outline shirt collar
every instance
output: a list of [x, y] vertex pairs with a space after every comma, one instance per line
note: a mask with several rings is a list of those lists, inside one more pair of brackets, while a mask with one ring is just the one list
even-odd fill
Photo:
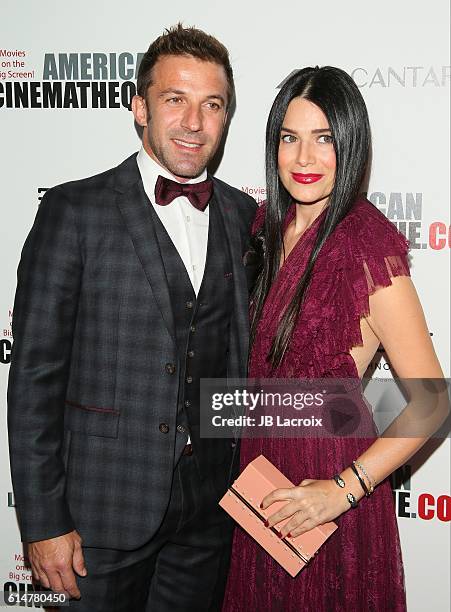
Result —
[[[167, 170], [158, 164], [147, 152], [142, 145], [137, 157], [137, 163], [146, 191], [154, 196], [154, 192], [157, 179], [159, 175], [174, 181], [178, 182], [174, 176]], [[188, 180], [187, 183], [197, 183], [207, 179], [207, 170], [205, 169], [199, 176]]]

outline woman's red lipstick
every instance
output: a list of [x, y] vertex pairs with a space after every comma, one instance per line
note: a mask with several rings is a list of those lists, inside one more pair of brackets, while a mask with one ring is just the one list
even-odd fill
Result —
[[316, 182], [322, 178], [323, 176], [322, 174], [318, 174], [310, 173], [306, 174], [300, 173], [291, 173], [294, 180], [299, 183], [304, 184], [311, 184]]

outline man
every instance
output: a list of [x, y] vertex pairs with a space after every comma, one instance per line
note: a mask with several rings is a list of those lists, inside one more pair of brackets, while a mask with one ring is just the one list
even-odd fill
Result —
[[99, 175], [48, 190], [22, 253], [14, 311], [13, 331], [15, 339], [9, 385], [9, 422], [11, 465], [17, 511], [23, 542], [27, 542], [33, 573], [43, 586], [81, 598], [70, 602], [73, 609], [88, 611], [173, 610], [219, 610], [228, 563], [231, 524], [216, 504], [228, 485], [234, 451], [231, 441], [200, 439], [199, 385], [202, 377], [245, 376], [248, 342], [248, 293], [242, 260], [256, 206], [250, 197], [207, 174], [206, 167], [219, 146], [234, 93], [233, 75], [225, 46], [201, 31], [177, 25], [153, 42], [141, 63], [132, 108], [136, 123], [143, 128], [142, 149], [115, 168]]

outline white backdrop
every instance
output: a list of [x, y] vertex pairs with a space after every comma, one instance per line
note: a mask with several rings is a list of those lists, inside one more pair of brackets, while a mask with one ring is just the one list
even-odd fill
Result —
[[[235, 75], [238, 102], [217, 176], [263, 200], [264, 196], [263, 152], [266, 117], [279, 83], [293, 70], [307, 65], [336, 65], [348, 71], [359, 85], [368, 105], [374, 138], [373, 165], [368, 197], [412, 240], [412, 275], [422, 301], [433, 340], [446, 375], [450, 376], [449, 143], [449, 97], [451, 73], [449, 62], [449, 1], [439, 0], [428, 6], [418, 0], [394, 3], [382, 0], [371, 5], [353, 0], [343, 3], [325, 0], [317, 5], [289, 0], [266, 5], [256, 0], [246, 2], [207, 0], [176, 0], [158, 5], [140, 0], [133, 2], [79, 0], [73, 4], [43, 0], [38, 3], [2, 0], [0, 26], [0, 85], [1, 185], [3, 214], [0, 265], [2, 288], [0, 307], [0, 387], [6, 390], [11, 334], [10, 327], [16, 269], [23, 242], [34, 218], [43, 188], [98, 172], [117, 164], [140, 146], [130, 113], [121, 103], [121, 93], [130, 93], [138, 55], [167, 26], [182, 21], [216, 35], [230, 49]], [[404, 555], [409, 611], [450, 610], [450, 447], [448, 439], [443, 444], [431, 443], [394, 476], [393, 483]], [[0, 424], [0, 589], [26, 589], [31, 577], [21, 558], [22, 550], [15, 519], [8, 462], [5, 416]], [[44, 76], [59, 78], [68, 108], [43, 108]], [[117, 82], [107, 100], [118, 108], [92, 108], [92, 92], [109, 84], [97, 85], [94, 80]], [[14, 87], [27, 88], [29, 98], [25, 108], [15, 103]], [[383, 359], [371, 365], [378, 376], [390, 376], [390, 366]], [[104, 61], [93, 53], [106, 54], [107, 74], [93, 74], [93, 63]], [[59, 54], [69, 61], [65, 76], [58, 71]], [[0, 406], [6, 416], [5, 393], [1, 393]], [[81, 64], [78, 73], [71, 70], [71, 60]]]

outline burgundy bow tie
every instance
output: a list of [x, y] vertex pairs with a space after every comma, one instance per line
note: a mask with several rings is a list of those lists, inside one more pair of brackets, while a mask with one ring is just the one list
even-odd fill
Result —
[[210, 201], [213, 189], [213, 181], [209, 179], [196, 183], [179, 183], [159, 175], [155, 187], [155, 199], [157, 204], [164, 206], [170, 204], [176, 197], [183, 196], [187, 197], [191, 204], [199, 210], [204, 211]]

